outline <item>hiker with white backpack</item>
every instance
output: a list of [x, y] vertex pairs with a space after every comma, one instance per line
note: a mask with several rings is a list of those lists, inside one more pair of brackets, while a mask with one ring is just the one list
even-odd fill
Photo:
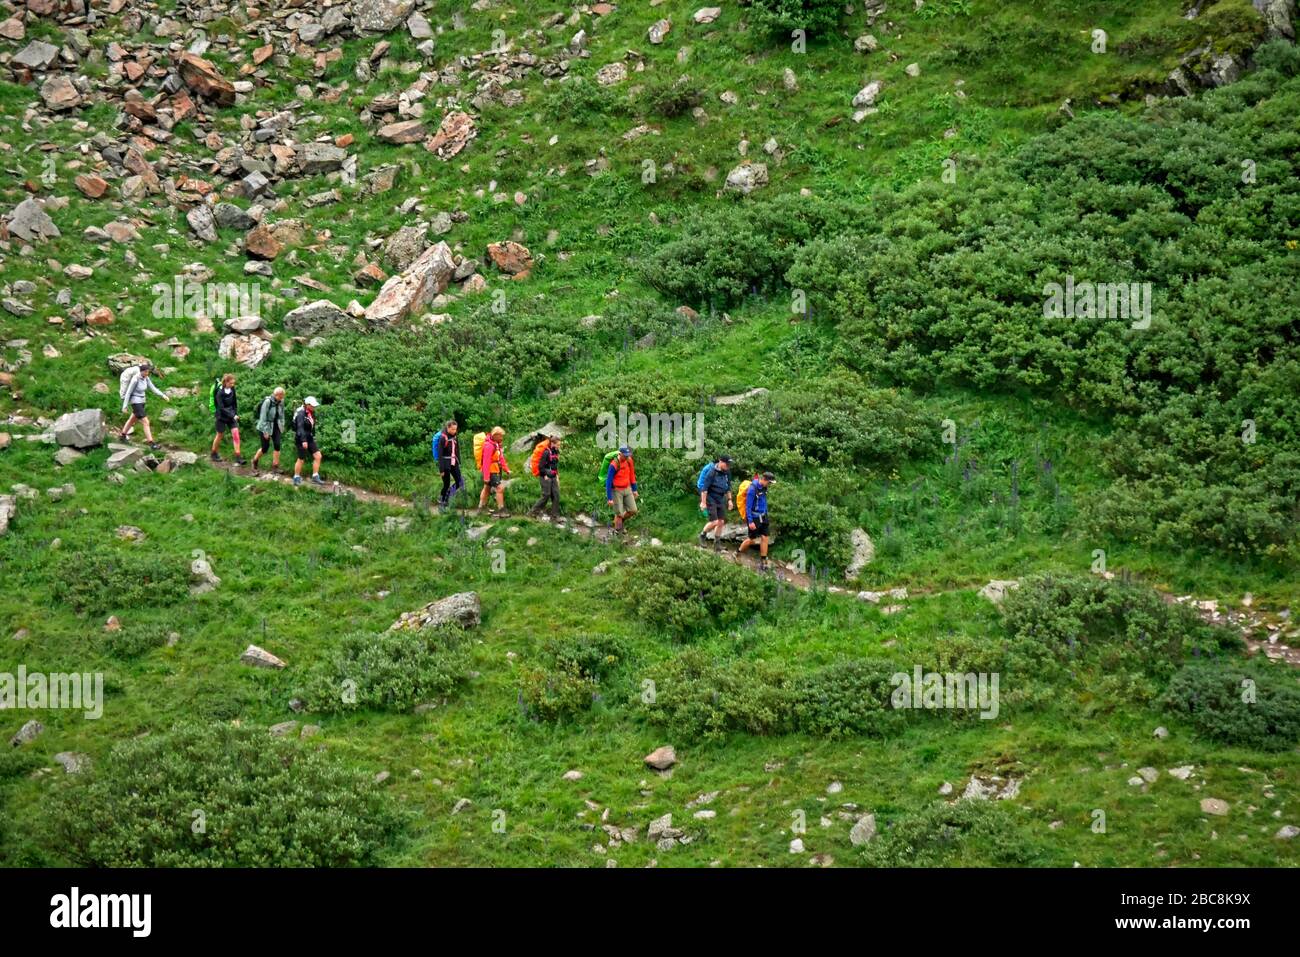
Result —
[[138, 421], [142, 426], [146, 441], [151, 449], [157, 449], [161, 446], [154, 440], [146, 408], [146, 395], [150, 390], [167, 402], [171, 400], [152, 382], [153, 364], [146, 360], [136, 366], [130, 366], [122, 372], [119, 382], [119, 396], [122, 401], [122, 412], [131, 414], [119, 433], [124, 440], [129, 438], [135, 425]]
[[252, 472], [258, 475], [260, 458], [269, 450], [273, 448], [272, 470], [276, 472], [280, 471], [280, 456], [282, 437], [285, 427], [284, 399], [285, 391], [283, 387], [276, 387], [271, 394], [264, 398], [259, 407], [255, 427], [260, 436], [260, 448], [254, 455], [252, 461]]

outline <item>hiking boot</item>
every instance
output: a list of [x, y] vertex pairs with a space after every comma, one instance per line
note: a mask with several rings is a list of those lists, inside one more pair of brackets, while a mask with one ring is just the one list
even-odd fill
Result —
[[260, 466], [258, 461], [254, 460], [251, 466], [252, 472], [255, 476], [256, 475], [260, 474]]
[[222, 461], [220, 455], [216, 452], [210, 452], [210, 460], [213, 462], [218, 462]]
[[326, 484], [317, 473], [311, 476], [311, 481], [313, 484], [322, 486]]
[[298, 475], [295, 475], [292, 480], [293, 486], [300, 486], [302, 483], [302, 477]]
[[698, 534], [698, 539], [701, 545], [705, 545], [708, 541], [708, 537], [706, 532], [702, 532]]
[[161, 444], [155, 441], [148, 443], [149, 448], [156, 451], [161, 449]]
[[764, 558], [765, 559], [760, 559], [758, 566], [759, 572], [767, 572], [771, 570], [771, 566], [768, 560]]
[[240, 466], [246, 465], [246, 461], [240, 456], [236, 456], [233, 461], [235, 465]]

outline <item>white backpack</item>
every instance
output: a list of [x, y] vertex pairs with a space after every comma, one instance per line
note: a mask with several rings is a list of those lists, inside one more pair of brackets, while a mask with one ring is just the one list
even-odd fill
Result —
[[127, 412], [129, 404], [129, 398], [135, 387], [136, 382], [140, 374], [140, 366], [131, 366], [122, 371], [119, 381], [119, 397], [122, 402], [122, 411]]

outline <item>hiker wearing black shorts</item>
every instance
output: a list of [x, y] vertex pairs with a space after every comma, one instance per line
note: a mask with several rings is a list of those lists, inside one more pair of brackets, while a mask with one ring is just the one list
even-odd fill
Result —
[[273, 456], [272, 469], [278, 473], [280, 466], [280, 453], [285, 422], [284, 405], [285, 390], [281, 387], [277, 387], [272, 394], [265, 397], [259, 407], [255, 426], [260, 437], [260, 448], [254, 455], [251, 463], [253, 472], [258, 473], [260, 459], [268, 450], [273, 448]]
[[757, 542], [759, 546], [761, 571], [768, 568], [768, 550], [770, 526], [767, 499], [768, 488], [775, 478], [773, 472], [765, 472], [751, 480], [745, 492], [745, 517], [747, 524], [747, 538], [738, 546], [737, 553], [742, 554], [752, 545]]
[[320, 486], [325, 484], [319, 474], [321, 454], [316, 445], [315, 438], [315, 411], [320, 401], [313, 396], [308, 396], [301, 407], [294, 413], [293, 422], [297, 459], [295, 463], [293, 482], [295, 486], [303, 484], [301, 473], [304, 460], [310, 458], [312, 462], [311, 482]]
[[236, 465], [245, 465], [240, 448], [241, 441], [238, 426], [238, 403], [235, 388], [236, 377], [232, 374], [226, 373], [219, 384], [214, 384], [215, 428], [216, 433], [211, 448], [211, 461], [220, 461], [218, 450], [225, 432], [230, 431], [235, 453], [234, 460]]

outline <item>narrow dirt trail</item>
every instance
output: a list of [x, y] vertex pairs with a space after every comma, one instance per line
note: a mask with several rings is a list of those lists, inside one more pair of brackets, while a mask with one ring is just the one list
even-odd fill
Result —
[[[1278, 612], [1253, 609], [1222, 611], [1214, 599], [1199, 599], [1191, 595], [1178, 596], [1161, 591], [1167, 601], [1192, 605], [1205, 621], [1240, 629], [1250, 655], [1262, 654], [1300, 669], [1300, 641], [1295, 641], [1295, 627], [1286, 611]], [[547, 518], [519, 514], [499, 517], [477, 508], [455, 510], [463, 517], [481, 519], [480, 524], [489, 528], [499, 523], [512, 522], [555, 528], [605, 544], [617, 539], [630, 546], [652, 545], [659, 540], [634, 532], [619, 536], [608, 526], [582, 513], [556, 523]], [[815, 585], [812, 578], [789, 563], [771, 559], [768, 571], [760, 570], [757, 556], [737, 554], [734, 544], [729, 543], [715, 552], [720, 558], [803, 591], [811, 590]], [[318, 486], [305, 479], [298, 489], [326, 495], [350, 494], [358, 501], [378, 504], [397, 509], [410, 509], [414, 504], [411, 499], [334, 481]], [[861, 600], [875, 602], [888, 614], [904, 609], [895, 602], [971, 590], [967, 588], [912, 591], [886, 588], [869, 592], [828, 584], [827, 590], [838, 594], [875, 596]], [[200, 461], [236, 476], [260, 482], [292, 485], [291, 468], [282, 473], [264, 471], [255, 475], [250, 468], [237, 466], [227, 458], [215, 463], [203, 456]], [[713, 550], [709, 545], [696, 545], [704, 550]], [[430, 513], [437, 513], [437, 506], [431, 506]]]

